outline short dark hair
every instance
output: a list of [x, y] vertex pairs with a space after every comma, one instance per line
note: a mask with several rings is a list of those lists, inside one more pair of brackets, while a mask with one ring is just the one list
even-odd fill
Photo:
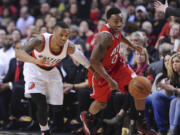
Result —
[[66, 22], [60, 21], [56, 23], [55, 27], [59, 27], [67, 29], [66, 28], [68, 29], [70, 27], [65, 23]]
[[107, 11], [106, 18], [108, 19], [112, 16], [110, 15], [116, 14], [120, 14], [121, 13], [120, 9], [116, 8], [117, 7], [113, 7], [111, 8]]

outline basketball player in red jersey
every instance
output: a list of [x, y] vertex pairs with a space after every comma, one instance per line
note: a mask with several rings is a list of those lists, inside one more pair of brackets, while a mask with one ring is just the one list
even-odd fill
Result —
[[83, 123], [84, 129], [84, 133], [85, 131], [86, 135], [90, 135], [94, 134], [91, 129], [93, 129], [92, 124], [93, 119], [94, 117], [98, 112], [106, 107], [106, 103], [111, 94], [112, 90], [118, 90], [118, 89], [122, 92], [126, 92], [125, 86], [127, 86], [132, 78], [136, 76], [132, 69], [126, 64], [122, 56], [120, 56], [120, 42], [124, 42], [128, 47], [134, 50], [141, 52], [141, 47], [135, 46], [132, 45], [121, 33], [121, 29], [123, 22], [123, 20], [121, 12], [118, 8], [111, 8], [107, 13], [106, 15], [107, 19], [107, 24], [102, 28], [98, 34], [96, 39], [94, 48], [91, 55], [90, 61], [91, 65], [100, 76], [99, 80], [96, 79], [94, 74], [93, 76], [88, 79], [93, 88], [93, 92], [90, 96], [95, 99], [93, 103], [90, 105], [89, 112], [83, 111], [80, 116]]
[[83, 65], [87, 68], [92, 71], [90, 67], [90, 63], [82, 53], [82, 52], [77, 49], [73, 43], [68, 40], [69, 34], [68, 26], [65, 23], [61, 22], [56, 24], [53, 34], [43, 33], [42, 36], [36, 37], [31, 40], [25, 45], [20, 49], [16, 49], [16, 57], [20, 60], [25, 62], [24, 67], [25, 89], [25, 97], [31, 97], [33, 102], [37, 105], [37, 119], [39, 123], [41, 129], [42, 135], [51, 135], [47, 120], [47, 104], [55, 105], [53, 106], [56, 107], [56, 111], [59, 111], [60, 107], [63, 102], [63, 87], [62, 78], [59, 72], [56, 67], [61, 60], [65, 58], [68, 54], [74, 59]]

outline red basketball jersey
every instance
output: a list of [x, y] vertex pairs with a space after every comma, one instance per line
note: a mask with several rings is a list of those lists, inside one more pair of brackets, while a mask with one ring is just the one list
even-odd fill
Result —
[[[102, 64], [108, 73], [110, 73], [116, 65], [120, 65], [118, 64], [119, 62], [124, 63], [124, 60], [122, 56], [120, 56], [120, 47], [121, 37], [121, 33], [120, 31], [118, 35], [114, 35], [111, 30], [109, 25], [107, 24], [103, 26], [98, 33], [93, 40], [92, 45], [92, 47], [93, 49], [96, 44], [96, 41], [99, 34], [99, 33], [103, 32], [107, 32], [111, 34], [113, 39], [113, 41], [109, 48], [107, 50], [103, 58]], [[88, 79], [89, 85], [91, 88], [92, 84], [92, 76], [93, 74], [89, 72], [88, 73]]]
[[[112, 33], [112, 32], [109, 25], [107, 24], [103, 26], [99, 32], [99, 33], [103, 32], [107, 32], [111, 34], [113, 39], [113, 41], [109, 48], [107, 50], [103, 58], [102, 64], [108, 73], [112, 71], [112, 70], [119, 62], [120, 59], [120, 62], [124, 63], [124, 60], [122, 56], [120, 56], [120, 48], [121, 36], [121, 32], [118, 32], [120, 33], [116, 35]], [[96, 43], [97, 36], [94, 43], [95, 45]]]
[[[113, 39], [113, 41], [112, 43], [106, 51], [103, 57], [102, 62], [103, 67], [104, 67], [109, 75], [117, 82], [119, 86], [119, 90], [122, 92], [127, 92], [127, 89], [125, 88], [129, 83], [129, 82], [133, 77], [134, 73], [132, 69], [126, 64], [124, 59], [120, 54], [120, 47], [121, 37], [121, 33], [120, 31], [117, 35], [113, 34], [108, 24], [106, 24], [99, 32], [97, 35], [102, 32], [106, 32], [110, 33]], [[106, 102], [111, 94], [112, 90], [111, 90], [107, 81], [102, 78], [98, 79], [100, 80], [98, 82], [94, 77], [92, 73], [88, 73], [88, 77], [89, 85], [93, 87], [93, 92], [90, 96], [100, 102]], [[97, 36], [96, 39], [94, 41], [94, 47], [96, 44]]]
[[120, 48], [121, 36], [121, 32], [118, 32], [120, 33], [116, 35], [112, 33], [112, 32], [109, 25], [107, 23], [105, 26], [104, 24], [104, 28], [103, 26], [97, 35], [95, 40], [94, 41], [94, 46], [96, 45], [96, 41], [97, 37], [99, 34], [99, 33], [103, 32], [107, 32], [111, 34], [113, 39], [113, 41], [109, 48], [107, 50], [103, 58], [102, 64], [108, 73], [111, 72], [114, 67], [120, 62], [124, 64], [124, 60], [122, 56], [120, 56]]

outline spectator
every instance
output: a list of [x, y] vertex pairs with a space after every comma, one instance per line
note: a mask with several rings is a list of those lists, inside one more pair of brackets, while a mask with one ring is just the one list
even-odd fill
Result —
[[[145, 47], [145, 40], [143, 34], [140, 32], [136, 31], [132, 33], [130, 39], [131, 43], [135, 45]], [[131, 66], [133, 61], [134, 55], [134, 51], [130, 51], [129, 54], [128, 58], [128, 62]]]
[[79, 29], [79, 33], [81, 38], [85, 40], [90, 36], [94, 34], [93, 33], [90, 29], [89, 25], [87, 21], [84, 20], [80, 22]]
[[160, 45], [159, 52], [159, 56], [160, 60], [158, 61], [156, 61], [150, 64], [150, 67], [154, 70], [155, 74], [156, 75], [161, 72], [163, 71], [163, 60], [166, 54], [170, 54], [173, 50], [172, 45], [168, 43], [163, 43]]
[[165, 4], [163, 4], [159, 1], [155, 2], [154, 5], [155, 9], [159, 9], [160, 10], [166, 14], [166, 16], [175, 16], [180, 17], [180, 13], [179, 15], [180, 9], [173, 8], [168, 6], [168, 1], [166, 0]]
[[[160, 88], [156, 85], [160, 82], [163, 82], [168, 78], [167, 73], [167, 69], [169, 64], [169, 60], [171, 56], [171, 54], [167, 54], [164, 56], [163, 63], [163, 68], [162, 72], [158, 73], [153, 84], [152, 90], [152, 94], [149, 95], [145, 100], [145, 120], [146, 118], [147, 127], [149, 130], [155, 128], [155, 127], [153, 124], [153, 123], [152, 119], [154, 119], [157, 126], [158, 134], [159, 135], [166, 135], [169, 128], [169, 116], [168, 118], [169, 112], [170, 102], [174, 97], [172, 94], [172, 92], [168, 92], [163, 89]], [[153, 112], [153, 114], [149, 115], [151, 114], [148, 112]], [[150, 116], [154, 116], [154, 118], [150, 118], [152, 117]]]
[[157, 42], [155, 47], [158, 48], [159, 46], [158, 47], [159, 43], [164, 42], [168, 42], [173, 45], [173, 49], [175, 47], [174, 44], [176, 39], [180, 40], [180, 24], [178, 23], [172, 23], [170, 27], [170, 31], [168, 35], [168, 36], [163, 37], [163, 36], [159, 38], [159, 40]]
[[28, 27], [29, 26], [33, 24], [34, 24], [35, 20], [35, 18], [29, 14], [28, 7], [25, 6], [21, 8], [20, 12], [20, 16], [17, 21], [16, 25], [17, 29], [19, 29], [24, 36]]
[[15, 53], [14, 49], [12, 45], [13, 44], [12, 37], [10, 35], [6, 35], [4, 39], [3, 40], [3, 48], [0, 49], [0, 57], [1, 55], [0, 60], [0, 64], [1, 62], [3, 67], [0, 68], [1, 69], [0, 72], [0, 76], [2, 77], [6, 75], [8, 71], [9, 67], [9, 63], [11, 59], [15, 57]]
[[8, 34], [10, 34], [16, 29], [16, 25], [14, 21], [12, 21], [8, 23], [7, 30]]
[[138, 5], [140, 6], [137, 6], [135, 10], [136, 11], [135, 14], [135, 18], [136, 16], [135, 21], [139, 27], [141, 26], [142, 22], [145, 22], [143, 21], [147, 20], [147, 12], [146, 8], [142, 5]]
[[12, 34], [13, 45], [15, 48], [16, 43], [17, 43], [21, 42], [21, 38], [22, 36], [20, 31], [16, 29], [16, 30], [13, 31]]
[[40, 10], [40, 17], [44, 18], [49, 12], [50, 10], [50, 5], [49, 4], [45, 2], [46, 3], [41, 3]]
[[12, 5], [10, 0], [2, 0], [2, 5], [0, 7], [0, 17], [2, 14], [3, 8], [8, 7], [6, 8], [10, 8], [13, 18], [14, 19], [18, 18], [17, 17], [17, 8], [13, 5]]
[[3, 42], [4, 39], [6, 35], [6, 31], [4, 29], [0, 29], [0, 48], [2, 48], [4, 43]]
[[179, 97], [180, 92], [179, 87], [180, 89], [179, 81], [180, 61], [180, 53], [176, 53], [170, 58], [168, 70], [168, 76], [170, 80], [170, 83], [166, 82], [157, 84], [163, 89], [164, 89], [168, 92], [172, 92], [177, 96], [171, 102], [170, 107], [170, 111], [169, 115], [170, 119], [169, 118], [170, 123], [170, 127], [169, 130], [168, 135], [175, 135], [179, 133], [178, 130], [178, 126], [180, 123], [179, 118], [180, 120], [180, 113], [179, 111], [180, 103], [178, 95]]
[[126, 9], [127, 11], [127, 15], [128, 13], [127, 18], [127, 22], [134, 22], [135, 18], [135, 6], [133, 4], [129, 4]]
[[78, 25], [79, 24], [81, 20], [78, 16], [78, 8], [77, 3], [72, 4], [70, 5], [69, 14], [70, 14], [69, 17], [71, 18], [72, 22], [72, 24], [74, 24]]
[[[24, 83], [25, 85], [23, 74], [23, 62], [18, 61], [16, 58], [14, 58], [10, 60], [9, 68], [8, 72], [3, 80], [3, 82], [4, 83], [0, 84], [0, 101], [1, 113], [0, 111], [1, 117], [5, 117], [3, 119], [5, 123], [4, 127], [6, 130], [9, 129], [15, 129], [19, 128], [18, 125], [18, 121], [21, 116], [26, 114], [28, 111], [23, 108], [21, 101], [24, 97]], [[11, 115], [13, 116], [13, 120], [12, 121], [8, 121], [9, 115]], [[19, 48], [21, 45], [21, 43], [17, 43], [15, 46], [15, 48]], [[9, 114], [9, 107], [8, 109], [9, 104], [7, 103], [10, 103], [10, 110], [11, 112]]]
[[10, 7], [3, 7], [2, 12], [1, 19], [3, 20], [7, 20], [9, 23], [13, 18], [12, 13]]
[[70, 33], [69, 37], [72, 42], [76, 44], [80, 44], [82, 47], [82, 49], [86, 51], [85, 41], [79, 36], [79, 27], [75, 25], [71, 25], [70, 28]]
[[152, 44], [149, 43], [151, 39], [149, 39], [149, 36], [146, 30], [147, 29], [140, 29], [139, 32], [141, 32], [144, 37], [145, 45], [145, 46], [148, 52], [149, 57], [150, 55], [149, 60], [151, 64], [153, 62], [159, 60], [159, 55], [158, 50], [155, 49], [153, 45], [152, 47]]
[[149, 36], [148, 35], [149, 39], [148, 37], [149, 41], [148, 39], [148, 44], [152, 46], [155, 46], [156, 40], [156, 36], [152, 34], [153, 29], [152, 24], [150, 21], [144, 21], [142, 24], [141, 28], [147, 31], [147, 32]]
[[48, 32], [47, 28], [44, 26], [40, 28], [40, 33], [42, 34]]
[[99, 18], [100, 10], [98, 8], [98, 1], [97, 0], [93, 0], [92, 3], [90, 13], [90, 18], [94, 24], [97, 24], [99, 19], [98, 16]]
[[49, 33], [52, 33], [53, 32], [53, 28], [54, 28], [56, 24], [56, 20], [57, 21], [55, 17], [50, 17], [47, 23], [46, 22], [46, 26], [47, 28]]
[[45, 23], [43, 19], [44, 18], [37, 18], [35, 22], [35, 26], [38, 32], [39, 30], [40, 32], [41, 27], [43, 27]]
[[[68, 58], [64, 60], [62, 64], [60, 64], [60, 68], [63, 75], [64, 89], [64, 96], [63, 113], [68, 119], [68, 124], [70, 127], [70, 124], [76, 121], [76, 122], [80, 123], [80, 119], [79, 117], [81, 112], [85, 110], [88, 110], [88, 108], [90, 104], [90, 96], [89, 94], [93, 91], [88, 88], [87, 71], [80, 63], [76, 61], [69, 57]], [[82, 46], [81, 45], [77, 45], [76, 47], [83, 52]], [[74, 76], [73, 78], [71, 77]], [[83, 100], [84, 99], [86, 100]]]

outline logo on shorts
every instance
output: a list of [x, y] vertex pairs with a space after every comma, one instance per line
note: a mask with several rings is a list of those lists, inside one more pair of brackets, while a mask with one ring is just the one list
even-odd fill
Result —
[[30, 90], [34, 88], [35, 87], [35, 83], [31, 82], [30, 81], [28, 89]]

